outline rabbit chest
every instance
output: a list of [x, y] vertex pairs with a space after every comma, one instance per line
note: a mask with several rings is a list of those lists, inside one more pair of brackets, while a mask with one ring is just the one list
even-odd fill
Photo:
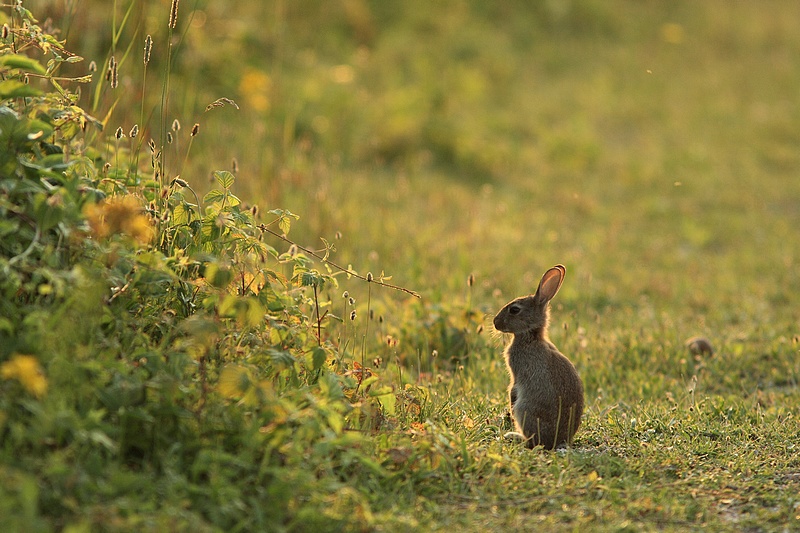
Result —
[[[558, 396], [557, 391], [556, 376], [553, 375], [553, 354], [547, 349], [531, 351], [529, 345], [520, 346], [513, 342], [505, 350], [506, 361], [511, 380], [510, 386], [516, 405], [528, 404], [549, 405]], [[554, 345], [548, 347], [556, 351]]]

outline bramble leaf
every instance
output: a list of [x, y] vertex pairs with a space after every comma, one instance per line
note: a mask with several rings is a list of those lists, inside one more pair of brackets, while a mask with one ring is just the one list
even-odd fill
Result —
[[312, 369], [317, 370], [321, 368], [325, 363], [327, 359], [327, 352], [322, 347], [318, 346], [313, 349], [312, 355]]
[[31, 58], [25, 56], [14, 54], [10, 54], [6, 55], [0, 56], [0, 67], [4, 67], [12, 69], [18, 69], [27, 71], [42, 75], [46, 75], [46, 69], [37, 61]]
[[218, 183], [225, 189], [228, 190], [234, 184], [235, 178], [233, 174], [227, 171], [214, 171], [213, 174]]
[[209, 204], [218, 203], [223, 201], [226, 195], [225, 191], [217, 189], [213, 189], [206, 194], [203, 198], [203, 203]]
[[38, 96], [42, 94], [42, 92], [35, 88], [18, 80], [11, 79], [0, 82], [0, 99], [5, 99]]

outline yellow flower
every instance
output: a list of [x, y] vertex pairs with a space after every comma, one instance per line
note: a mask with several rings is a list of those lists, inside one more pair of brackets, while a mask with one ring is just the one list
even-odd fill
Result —
[[109, 199], [101, 204], [88, 204], [84, 211], [93, 234], [97, 238], [104, 238], [117, 233], [122, 233], [131, 237], [141, 245], [147, 244], [154, 237], [154, 232], [150, 218], [144, 214], [139, 201], [133, 194]]
[[265, 112], [269, 110], [270, 106], [270, 94], [272, 82], [268, 74], [262, 71], [254, 69], [246, 69], [240, 80], [239, 87], [239, 92], [245, 99], [248, 106], [256, 112]]
[[16, 354], [9, 360], [0, 365], [0, 376], [5, 379], [16, 379], [30, 393], [38, 397], [42, 397], [47, 392], [47, 380], [40, 365], [35, 357], [28, 355], [22, 355]]

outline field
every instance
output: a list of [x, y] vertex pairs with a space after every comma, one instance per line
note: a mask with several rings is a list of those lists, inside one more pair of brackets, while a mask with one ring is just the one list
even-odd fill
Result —
[[[82, 58], [41, 75], [31, 64], [0, 62], [0, 105], [47, 123], [27, 94], [3, 84], [26, 69], [55, 95], [52, 79], [78, 93], [74, 103], [104, 126], [68, 132], [51, 112], [53, 126], [30, 126], [24, 138], [1, 132], [9, 113], [0, 115], [0, 141], [27, 156], [0, 157], [2, 303], [0, 325], [0, 528], [4, 531], [652, 531], [790, 531], [800, 527], [800, 4], [792, 0], [733, 2], [563, 0], [550, 2], [300, 1], [24, 1], [42, 29]], [[573, 447], [553, 452], [527, 449], [502, 437], [508, 430], [504, 335], [492, 330], [491, 318], [511, 298], [533, 292], [544, 270], [561, 262], [568, 272], [552, 306], [551, 339], [574, 363], [585, 384], [586, 411]], [[3, 48], [47, 62], [47, 50], [22, 47], [21, 15], [5, 5]], [[693, 353], [685, 343], [693, 335], [708, 338], [714, 353]], [[47, 157], [45, 142], [64, 147], [56, 163]], [[63, 94], [41, 103], [64, 112]], [[113, 55], [119, 72], [104, 76]], [[134, 209], [112, 197], [137, 198]], [[113, 204], [124, 214], [112, 228]], [[149, 35], [153, 55], [141, 58]], [[138, 226], [145, 215], [155, 234]]]

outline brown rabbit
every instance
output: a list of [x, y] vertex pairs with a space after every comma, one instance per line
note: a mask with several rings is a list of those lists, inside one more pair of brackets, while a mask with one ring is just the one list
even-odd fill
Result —
[[529, 449], [540, 444], [549, 450], [570, 443], [580, 424], [584, 405], [583, 384], [574, 366], [549, 340], [547, 333], [549, 318], [549, 303], [558, 291], [563, 281], [566, 271], [564, 266], [556, 265], [544, 274], [535, 294], [518, 298], [508, 303], [494, 318], [494, 327], [499, 331], [513, 334], [513, 341], [505, 348], [505, 357], [511, 380], [509, 388], [510, 408], [517, 430], [522, 434]]

